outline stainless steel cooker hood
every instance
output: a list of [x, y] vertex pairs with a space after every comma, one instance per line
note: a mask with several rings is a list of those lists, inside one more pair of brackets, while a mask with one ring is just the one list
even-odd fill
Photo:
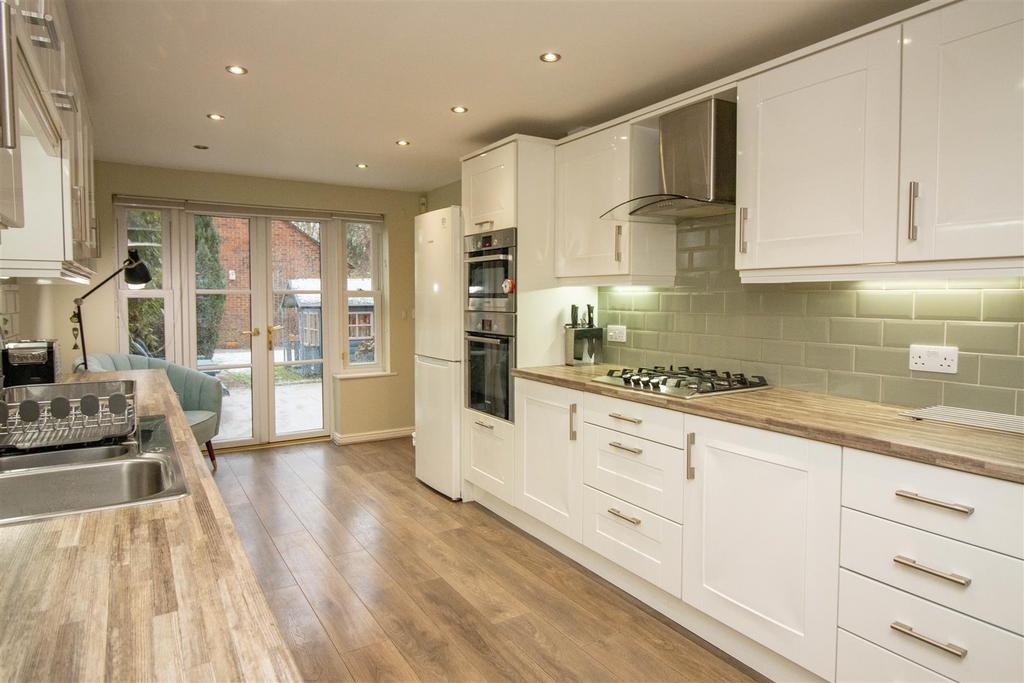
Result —
[[633, 198], [616, 206], [601, 216], [605, 219], [640, 222], [675, 223], [678, 219], [721, 215], [735, 211], [736, 149], [736, 103], [727, 100], [709, 99], [666, 114], [659, 119], [662, 192]]

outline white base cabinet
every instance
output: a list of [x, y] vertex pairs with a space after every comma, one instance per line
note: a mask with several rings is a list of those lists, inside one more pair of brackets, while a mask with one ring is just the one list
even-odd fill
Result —
[[515, 436], [513, 424], [476, 411], [464, 408], [462, 418], [462, 439], [463, 473], [464, 479], [508, 503], [513, 503], [515, 492]]
[[515, 506], [578, 542], [582, 540], [583, 502], [583, 467], [581, 409], [584, 393], [548, 384], [516, 379], [515, 393], [516, 411], [516, 485]]
[[841, 450], [838, 446], [687, 415], [687, 431], [695, 436], [689, 460], [695, 470], [684, 488], [683, 600], [827, 680], [834, 676], [838, 586], [841, 472]]

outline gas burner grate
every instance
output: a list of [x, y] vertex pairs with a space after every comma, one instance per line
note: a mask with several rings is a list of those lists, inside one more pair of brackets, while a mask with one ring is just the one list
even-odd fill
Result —
[[614, 369], [608, 371], [606, 375], [594, 378], [594, 381], [630, 389], [687, 398], [734, 392], [768, 388], [766, 377], [759, 375], [748, 376], [742, 373], [715, 370], [682, 365], [678, 366], [662, 366]]

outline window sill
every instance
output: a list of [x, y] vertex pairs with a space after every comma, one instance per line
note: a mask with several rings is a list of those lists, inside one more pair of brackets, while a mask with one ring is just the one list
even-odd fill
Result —
[[333, 373], [333, 378], [337, 380], [349, 380], [375, 378], [397, 376], [398, 372], [384, 371], [374, 371], [370, 372], [355, 372]]

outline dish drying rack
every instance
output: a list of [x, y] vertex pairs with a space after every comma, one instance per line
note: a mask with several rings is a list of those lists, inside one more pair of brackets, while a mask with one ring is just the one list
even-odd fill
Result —
[[11, 449], [22, 450], [90, 443], [129, 437], [136, 431], [137, 422], [134, 380], [107, 381], [14, 386], [3, 389], [0, 393], [0, 451]]

